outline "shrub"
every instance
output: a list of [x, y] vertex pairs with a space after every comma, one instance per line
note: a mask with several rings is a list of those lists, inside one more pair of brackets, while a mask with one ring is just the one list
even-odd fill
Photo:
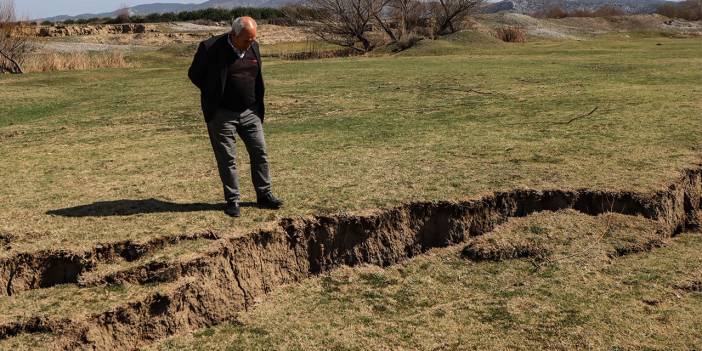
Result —
[[320, 47], [318, 42], [314, 41], [308, 41], [305, 48], [302, 50], [291, 52], [283, 52], [275, 53], [270, 56], [288, 60], [300, 60], [317, 59], [341, 57], [346, 57], [359, 54], [358, 51], [351, 48], [327, 49]]
[[422, 36], [418, 35], [414, 33], [409, 33], [411, 34], [406, 35], [400, 39], [395, 43], [395, 47], [391, 50], [394, 52], [398, 52], [409, 49], [409, 48], [414, 47], [417, 43], [423, 39]]
[[554, 18], [558, 19], [567, 17], [568, 13], [562, 8], [558, 6], [554, 6], [547, 9], [540, 13], [535, 14], [535, 17], [548, 18]]
[[517, 27], [507, 26], [498, 29], [496, 33], [497, 37], [501, 40], [505, 42], [522, 43], [526, 42], [526, 35], [525, 31]]
[[606, 17], [621, 16], [625, 15], [624, 11], [619, 8], [610, 5], [606, 5], [601, 7], [592, 13], [592, 17]]
[[298, 60], [321, 59], [327, 58], [346, 57], [357, 55], [361, 54], [359, 51], [349, 48], [342, 48], [344, 49], [328, 50], [308, 51], [288, 53], [280, 53], [279, 58], [286, 60]]

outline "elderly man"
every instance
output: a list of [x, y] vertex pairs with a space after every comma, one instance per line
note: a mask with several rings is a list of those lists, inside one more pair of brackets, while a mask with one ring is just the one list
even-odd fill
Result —
[[259, 208], [279, 209], [283, 203], [271, 193], [271, 182], [265, 140], [262, 125], [264, 117], [264, 85], [262, 77], [259, 47], [255, 40], [257, 27], [256, 23], [250, 16], [235, 19], [230, 33], [213, 37], [200, 43], [188, 73], [189, 79], [201, 90], [201, 103], [210, 139], [217, 163], [220, 177], [223, 184], [225, 199], [227, 203], [225, 213], [233, 217], [240, 217], [240, 196], [236, 162], [236, 145], [235, 134], [238, 134], [244, 143], [250, 156], [251, 174], [257, 197], [257, 204]]

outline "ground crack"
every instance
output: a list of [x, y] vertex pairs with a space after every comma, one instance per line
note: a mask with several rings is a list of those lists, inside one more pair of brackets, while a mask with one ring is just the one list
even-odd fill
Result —
[[[211, 251], [196, 258], [202, 265], [199, 269], [179, 270], [189, 277], [174, 289], [163, 292], [163, 297], [182, 307], [159, 310], [158, 319], [141, 312], [148, 299], [128, 303], [110, 311], [97, 313], [84, 324], [89, 332], [102, 336], [91, 341], [77, 340], [74, 333], [65, 333], [63, 345], [77, 345], [101, 349], [134, 349], [159, 339], [233, 319], [241, 310], [248, 310], [254, 300], [276, 287], [320, 274], [343, 265], [375, 264], [385, 266], [405, 261], [436, 247], [444, 247], [465, 242], [470, 237], [493, 230], [495, 226], [515, 217], [524, 217], [538, 212], [570, 209], [594, 216], [611, 212], [632, 216], [639, 216], [658, 222], [667, 237], [690, 221], [691, 213], [702, 198], [702, 167], [687, 171], [664, 191], [649, 194], [582, 189], [578, 190], [543, 190], [521, 189], [494, 193], [480, 198], [455, 202], [416, 202], [357, 216], [344, 214], [282, 219], [271, 231], [256, 231], [242, 237], [221, 239], [225, 248]], [[222, 259], [227, 260], [235, 285]], [[186, 319], [182, 314], [184, 309], [191, 311]], [[194, 279], [205, 284], [189, 284]], [[243, 307], [237, 290], [243, 294]], [[173, 266], [182, 262], [167, 262]], [[0, 332], [0, 339], [8, 337]]]

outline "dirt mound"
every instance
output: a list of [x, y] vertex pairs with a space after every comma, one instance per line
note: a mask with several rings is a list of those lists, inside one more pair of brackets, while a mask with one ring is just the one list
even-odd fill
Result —
[[513, 237], [495, 234], [476, 238], [469, 241], [462, 251], [463, 256], [472, 260], [479, 261], [486, 260], [499, 261], [508, 259], [523, 258], [527, 257], [539, 259], [551, 255], [551, 249], [547, 247], [546, 238], [536, 235], [529, 235]]
[[[548, 215], [541, 213], [524, 218], [513, 219], [488, 234], [470, 239], [462, 252], [463, 256], [475, 261], [488, 260], [496, 261], [520, 258], [530, 258], [537, 262], [552, 261], [564, 257], [576, 255], [586, 256], [590, 259], [606, 260], [613, 257], [618, 257], [641, 252], [645, 252], [664, 245], [664, 240], [671, 234], [663, 229], [658, 222], [647, 219], [608, 213], [592, 218], [583, 219], [578, 225], [556, 222]], [[584, 216], [572, 210], [566, 210], [572, 216]], [[572, 233], [586, 233], [585, 235]]]
[[104, 25], [100, 24], [98, 25], [63, 25], [45, 26], [29, 27], [27, 30], [29, 34], [37, 37], [57, 37], [80, 36], [94, 35], [117, 34], [136, 34], [156, 31], [152, 25], [142, 24], [126, 24]]

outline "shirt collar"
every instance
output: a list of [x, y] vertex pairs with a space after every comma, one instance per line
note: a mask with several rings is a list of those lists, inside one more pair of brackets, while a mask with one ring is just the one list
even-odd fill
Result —
[[235, 53], [240, 59], [244, 57], [246, 52], [247, 51], [242, 51], [240, 50], [232, 43], [231, 38], [229, 34], [227, 34], [227, 40], [230, 46], [231, 46]]

